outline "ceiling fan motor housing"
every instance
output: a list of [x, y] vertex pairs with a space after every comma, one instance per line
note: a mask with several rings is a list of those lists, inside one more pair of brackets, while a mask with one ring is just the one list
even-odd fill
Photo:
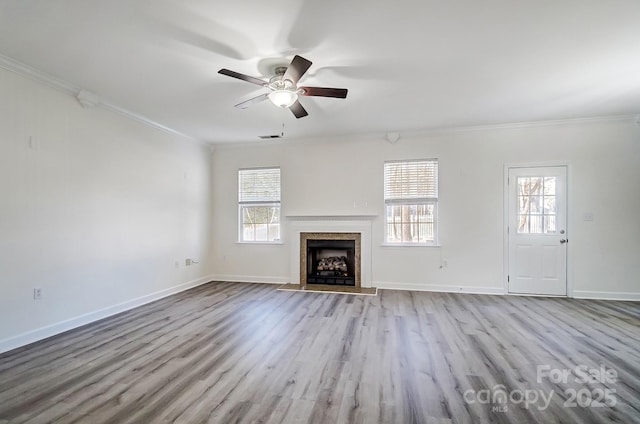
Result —
[[268, 87], [273, 91], [282, 90], [286, 90], [294, 92], [297, 91], [297, 87], [291, 80], [287, 79], [283, 79], [283, 74], [277, 75], [271, 78], [269, 81]]
[[288, 68], [288, 66], [284, 65], [279, 65], [274, 68], [274, 75], [279, 76], [283, 76]]

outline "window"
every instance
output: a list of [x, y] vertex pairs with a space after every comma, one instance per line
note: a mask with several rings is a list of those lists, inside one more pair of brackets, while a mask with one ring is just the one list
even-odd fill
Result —
[[396, 161], [384, 162], [385, 228], [385, 242], [392, 244], [413, 244], [434, 245], [437, 241], [438, 168], [438, 162], [436, 158], [426, 160]]
[[557, 208], [556, 205], [556, 176], [541, 177], [517, 177], [518, 197], [517, 195], [518, 213], [518, 223], [517, 232], [520, 234], [553, 234], [557, 232], [556, 223]]
[[241, 169], [238, 174], [239, 200], [239, 242], [276, 242], [280, 240], [280, 197], [281, 193], [280, 174], [280, 168], [259, 168], [255, 169]]

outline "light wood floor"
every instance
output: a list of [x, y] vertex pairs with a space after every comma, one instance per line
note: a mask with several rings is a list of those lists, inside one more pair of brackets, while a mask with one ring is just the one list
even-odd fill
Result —
[[[589, 300], [471, 295], [380, 290], [378, 296], [367, 296], [279, 291], [271, 285], [224, 283], [208, 284], [0, 356], [0, 423], [284, 423], [371, 423], [528, 422], [625, 423], [640, 422], [640, 303]], [[584, 383], [574, 382], [579, 365], [592, 370], [603, 366], [617, 373], [616, 381]], [[564, 406], [575, 389], [584, 405], [607, 390], [615, 390], [607, 400], [615, 406]], [[567, 382], [555, 384], [546, 376], [537, 382], [538, 365], [549, 371], [568, 369], [572, 373]], [[552, 400], [545, 410], [542, 399], [524, 406], [518, 393], [541, 392]], [[505, 403], [483, 401], [484, 395], [502, 390], [512, 398]]]

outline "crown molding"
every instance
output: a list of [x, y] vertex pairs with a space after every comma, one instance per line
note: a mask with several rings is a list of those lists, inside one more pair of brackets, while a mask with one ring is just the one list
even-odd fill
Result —
[[61, 79], [54, 77], [7, 56], [0, 54], [0, 68], [7, 70], [32, 79], [70, 95], [74, 96], [79, 93], [81, 89]]
[[[464, 133], [493, 131], [502, 130], [510, 130], [545, 127], [554, 127], [614, 122], [634, 122], [640, 125], [640, 114], [611, 115], [551, 120], [529, 121], [469, 126], [436, 127], [429, 129], [419, 129], [409, 130], [401, 132], [402, 136], [412, 137], [427, 136], [439, 136]], [[377, 138], [381, 138], [381, 133], [370, 133]], [[382, 138], [386, 138], [382, 134]]]
[[479, 131], [510, 129], [531, 128], [551, 126], [558, 126], [582, 124], [616, 122], [630, 122], [640, 115], [606, 115], [604, 116], [599, 116], [575, 118], [571, 118], [552, 120], [529, 121], [488, 125], [471, 126], [455, 128], [445, 128], [441, 130], [436, 129], [432, 131], [456, 132]]
[[170, 134], [179, 136], [204, 145], [209, 146], [210, 144], [204, 141], [193, 137], [146, 117], [114, 104], [94, 93], [25, 64], [7, 56], [0, 54], [0, 68], [10, 71], [31, 79], [76, 98], [83, 107], [99, 107], [143, 124]]
[[400, 130], [381, 132], [346, 133], [328, 136], [321, 136], [275, 139], [271, 140], [230, 142], [212, 142], [212, 146], [219, 150], [264, 147], [282, 145], [295, 141], [297, 145], [323, 143], [330, 141], [343, 141], [347, 139], [354, 141], [375, 139], [384, 140], [392, 144], [397, 143], [400, 138], [407, 139], [419, 137], [432, 137], [466, 133], [546, 127], [556, 127], [572, 125], [581, 125], [612, 122], [621, 122], [634, 123], [640, 126], [640, 114], [625, 115], [611, 115], [553, 120], [529, 121], [471, 126], [458, 126]]

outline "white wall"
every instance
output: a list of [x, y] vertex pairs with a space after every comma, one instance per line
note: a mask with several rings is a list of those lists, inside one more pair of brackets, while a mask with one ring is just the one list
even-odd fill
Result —
[[[285, 215], [378, 214], [373, 222], [372, 277], [374, 285], [381, 287], [478, 292], [504, 292], [503, 251], [503, 180], [505, 164], [565, 162], [570, 164], [569, 234], [570, 286], [573, 296], [619, 297], [640, 299], [640, 191], [640, 127], [630, 120], [623, 121], [568, 123], [556, 125], [471, 131], [437, 135], [405, 136], [394, 146], [380, 137], [350, 137], [302, 142], [290, 141], [239, 148], [219, 148], [214, 153], [214, 268], [218, 277], [231, 280], [288, 281], [290, 261], [287, 234], [291, 222]], [[388, 159], [438, 158], [440, 162], [439, 228], [441, 247], [383, 247], [383, 162]], [[255, 166], [282, 166], [283, 246], [237, 244], [237, 168]], [[585, 211], [594, 213], [595, 220], [587, 223], [581, 219]], [[446, 259], [448, 267], [439, 268]]]
[[[215, 278], [244, 281], [287, 282], [291, 274], [290, 215], [373, 214], [372, 275], [374, 286], [478, 292], [503, 292], [503, 164], [561, 161], [570, 163], [570, 274], [573, 296], [640, 298], [640, 128], [635, 122], [598, 122], [452, 133], [443, 135], [403, 136], [395, 146], [378, 137], [345, 137], [326, 140], [293, 141], [240, 148], [219, 148], [212, 154], [206, 146], [152, 128], [99, 108], [83, 109], [73, 97], [0, 68], [0, 352]], [[386, 159], [433, 158], [440, 158], [440, 247], [382, 247], [382, 164]], [[283, 168], [283, 245], [237, 244], [237, 168], [274, 165]], [[582, 221], [583, 212], [594, 212], [595, 221]], [[42, 288], [42, 300], [33, 300], [33, 288]], [[201, 264], [185, 267], [185, 258], [199, 259]]]
[[[209, 259], [211, 226], [211, 152], [209, 148], [186, 139], [157, 130], [100, 108], [83, 109], [74, 97], [0, 68], [0, 352], [205, 281], [212, 271]], [[185, 258], [199, 259], [201, 264], [185, 267]], [[37, 287], [42, 289], [42, 300], [33, 300], [33, 290]]]

